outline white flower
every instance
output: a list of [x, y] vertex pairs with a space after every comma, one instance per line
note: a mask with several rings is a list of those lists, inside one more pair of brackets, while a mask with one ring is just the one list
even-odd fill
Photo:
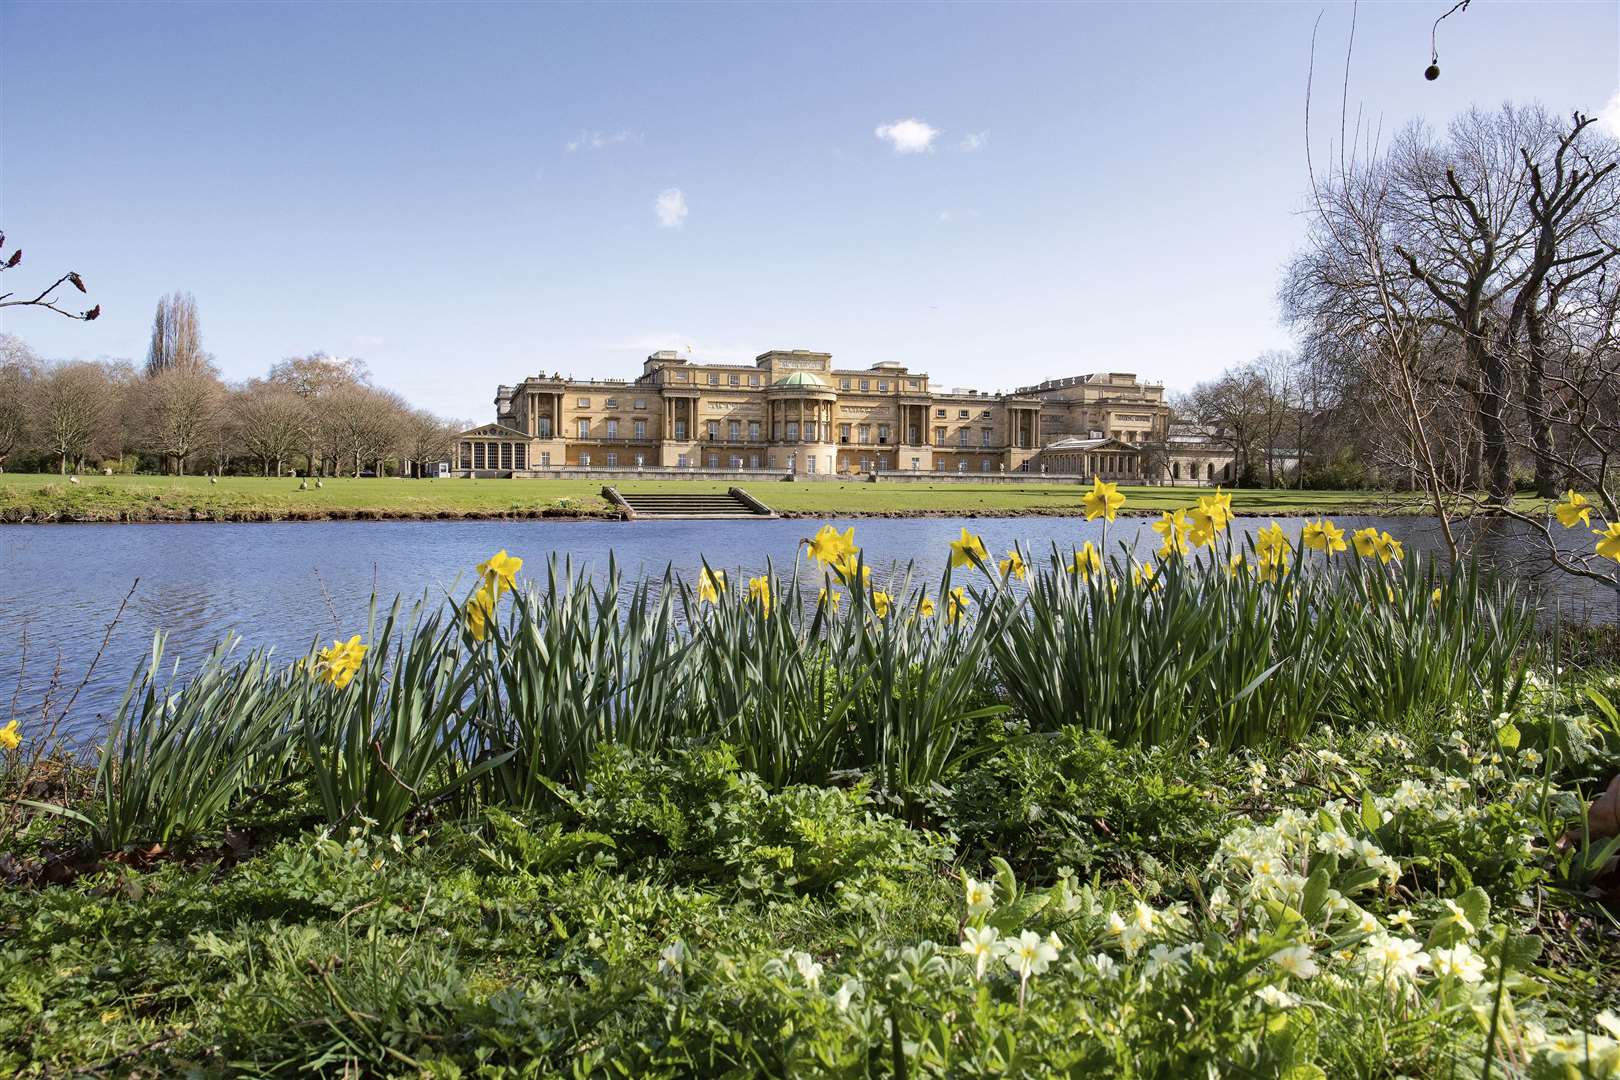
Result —
[[1404, 908], [1388, 918], [1390, 925], [1402, 930], [1409, 930], [1412, 926], [1414, 921], [1414, 917], [1410, 911]]
[[1357, 918], [1356, 932], [1363, 934], [1375, 934], [1381, 929], [1377, 919], [1367, 911], [1361, 910]]
[[1461, 928], [1464, 934], [1473, 935], [1477, 930], [1462, 908], [1454, 901], [1448, 898], [1441, 901], [1448, 912], [1441, 925], [1455, 924]]
[[389, 844], [397, 854], [403, 854], [403, 843], [399, 833], [395, 833], [390, 836]]
[[1155, 926], [1157, 914], [1153, 908], [1140, 900], [1136, 900], [1132, 922], [1144, 932], [1151, 933]]
[[1542, 756], [1536, 749], [1526, 747], [1520, 753], [1520, 758], [1524, 765], [1533, 768], [1539, 767], [1542, 761]]
[[964, 876], [965, 897], [967, 909], [970, 917], [987, 911], [994, 905], [994, 886], [989, 882], [980, 882], [968, 876]]
[[1361, 963], [1364, 968], [1385, 978], [1413, 978], [1419, 969], [1429, 961], [1429, 957], [1416, 940], [1379, 934], [1368, 941], [1361, 954]]
[[794, 952], [792, 958], [796, 969], [807, 985], [813, 988], [818, 986], [820, 976], [823, 970], [823, 965], [813, 959], [810, 954], [803, 952]]
[[1295, 978], [1308, 979], [1317, 974], [1319, 968], [1309, 947], [1301, 945], [1284, 949], [1272, 955], [1271, 959], [1288, 975]]
[[1052, 961], [1056, 960], [1060, 947], [1055, 938], [1044, 939], [1032, 931], [1026, 929], [1016, 938], [1010, 940], [1003, 945], [1004, 961], [1010, 969], [1018, 974], [1021, 980], [1027, 980], [1031, 975], [1044, 973]]
[[969, 927], [964, 930], [960, 950], [973, 959], [975, 967], [975, 978], [980, 980], [984, 978], [987, 966], [996, 949], [999, 932], [993, 927], [975, 928]]
[[1316, 837], [1315, 846], [1318, 850], [1335, 855], [1344, 856], [1356, 853], [1357, 847], [1355, 840], [1347, 833], [1340, 829], [1321, 833]]
[[1105, 980], [1110, 980], [1117, 977], [1119, 969], [1117, 964], [1109, 955], [1098, 953], [1091, 956], [1089, 960], [1099, 977]]
[[843, 983], [833, 997], [834, 1007], [841, 1013], [847, 1011], [852, 999], [860, 990], [860, 983], [855, 979], [846, 977]]
[[1451, 949], [1441, 948], [1435, 950], [1432, 959], [1433, 970], [1437, 975], [1452, 977], [1469, 984], [1482, 982], [1485, 969], [1485, 960], [1473, 951], [1467, 943], [1460, 942]]
[[1186, 967], [1185, 956], [1188, 950], [1184, 946], [1173, 950], [1162, 944], [1157, 944], [1149, 952], [1144, 972], [1149, 979], [1155, 978], [1162, 972], [1168, 970], [1178, 972]]
[[683, 966], [687, 953], [683, 942], [677, 939], [665, 947], [659, 954], [658, 971], [672, 970], [679, 971]]
[[1620, 1040], [1620, 1016], [1609, 1010], [1603, 1010], [1594, 1018], [1597, 1025], [1614, 1037]]
[[1299, 1004], [1299, 999], [1294, 995], [1275, 986], [1268, 985], [1256, 991], [1254, 996], [1270, 1007], [1281, 1009], [1291, 1008]]

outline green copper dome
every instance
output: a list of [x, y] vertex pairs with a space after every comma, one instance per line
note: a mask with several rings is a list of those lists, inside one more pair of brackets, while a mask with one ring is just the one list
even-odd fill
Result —
[[828, 383], [817, 374], [807, 371], [796, 371], [777, 380], [773, 383], [773, 387], [782, 388], [804, 387], [824, 389], [828, 388]]

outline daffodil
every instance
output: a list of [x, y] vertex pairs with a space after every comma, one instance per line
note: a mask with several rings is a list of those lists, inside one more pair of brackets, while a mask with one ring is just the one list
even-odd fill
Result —
[[748, 583], [748, 600], [759, 604], [762, 610], [768, 612], [772, 603], [770, 579], [766, 576], [762, 575], [751, 578]]
[[1093, 574], [1102, 571], [1102, 562], [1100, 553], [1091, 541], [1086, 541], [1083, 546], [1074, 552], [1073, 561], [1069, 569], [1069, 573], [1078, 573], [1087, 578]]
[[842, 593], [822, 587], [818, 593], [818, 605], [827, 604], [832, 612], [838, 611], [842, 598]]
[[1152, 525], [1152, 529], [1164, 539], [1158, 553], [1159, 558], [1163, 559], [1173, 555], [1186, 555], [1189, 549], [1187, 535], [1193, 526], [1187, 519], [1184, 509], [1163, 512], [1161, 519]]
[[1593, 535], [1597, 536], [1596, 553], [1601, 557], [1609, 558], [1620, 562], [1620, 520], [1609, 524], [1606, 530], [1593, 530]]
[[1344, 531], [1329, 519], [1323, 518], [1313, 522], [1307, 522], [1302, 531], [1301, 542], [1306, 549], [1322, 552], [1328, 556], [1348, 550], [1348, 546], [1344, 539]]
[[1440, 608], [1443, 596], [1442, 589], [1437, 587], [1431, 592], [1431, 603], [1434, 608]]
[[961, 619], [966, 612], [968, 605], [968, 601], [964, 587], [959, 586], [950, 590], [946, 597], [946, 611], [947, 619], [953, 623]]
[[886, 618], [892, 605], [892, 598], [889, 593], [881, 591], [873, 591], [871, 595], [871, 606], [874, 613], [880, 618]]
[[1104, 482], [1094, 476], [1093, 487], [1082, 497], [1082, 507], [1088, 521], [1101, 516], [1107, 522], [1114, 522], [1117, 512], [1125, 503], [1125, 497], [1119, 493], [1116, 484]]
[[1232, 521], [1234, 516], [1231, 505], [1231, 496], [1218, 487], [1213, 495], [1200, 497], [1197, 512], [1209, 518], [1214, 529], [1219, 530], [1225, 529]]
[[716, 571], [705, 567], [699, 579], [698, 596], [701, 603], [717, 604], [719, 600], [719, 594], [726, 589], [726, 576], [724, 571]]
[[0, 727], [0, 748], [11, 750], [15, 749], [20, 745], [21, 739], [18, 721], [14, 717], [4, 727]]
[[1188, 511], [1189, 528], [1186, 535], [1187, 541], [1195, 548], [1201, 548], [1212, 545], [1221, 528], [1216, 519], [1201, 507]]
[[1561, 525], [1567, 529], [1581, 523], [1590, 527], [1591, 506], [1588, 499], [1571, 488], [1567, 493], [1564, 501], [1555, 506], [1554, 511]]
[[1008, 551], [1006, 556], [999, 562], [998, 566], [1003, 577], [1010, 576], [1019, 580], [1024, 580], [1027, 572], [1027, 567], [1019, 552], [1015, 548]]
[[515, 575], [521, 569], [523, 562], [521, 558], [509, 556], [504, 548], [482, 563], [478, 564], [477, 571], [480, 577], [487, 583], [493, 585], [495, 597], [515, 586]]
[[1373, 558], [1378, 551], [1378, 529], [1371, 527], [1367, 527], [1354, 532], [1352, 540], [1358, 555], [1364, 558]]
[[473, 593], [466, 603], [464, 611], [469, 632], [476, 641], [483, 641], [487, 636], [489, 624], [492, 619], [496, 598], [496, 592], [487, 583]]
[[843, 535], [830, 525], [823, 525], [814, 536], [804, 541], [808, 553], [814, 560], [823, 565], [837, 563], [840, 559], [855, 554], [858, 550], [853, 539], [853, 528], [848, 528]]
[[316, 678], [342, 690], [349, 684], [359, 670], [368, 646], [362, 644], [360, 636], [356, 635], [346, 642], [334, 641], [331, 647], [320, 650], [315, 668]]
[[858, 577], [861, 587], [870, 585], [871, 568], [862, 561], [858, 551], [850, 551], [840, 556], [831, 564], [834, 574], [847, 585], [854, 586]]
[[988, 554], [981, 538], [968, 532], [964, 526], [958, 540], [951, 542], [950, 566], [954, 568], [983, 564], [988, 562]]
[[1246, 559], [1242, 553], [1236, 553], [1231, 556], [1227, 564], [1227, 571], [1228, 577], [1234, 577], [1243, 568]]
[[1387, 564], [1392, 560], [1400, 560], [1404, 558], [1404, 551], [1402, 543], [1386, 531], [1380, 534], [1375, 544], [1375, 551], [1381, 563]]
[[1134, 585], [1138, 587], [1152, 583], [1155, 575], [1155, 568], [1148, 564], [1138, 564], [1132, 567], [1132, 580]]
[[936, 607], [934, 601], [928, 597], [923, 597], [919, 604], [918, 615], [923, 618], [930, 618], [934, 616], [936, 612]]

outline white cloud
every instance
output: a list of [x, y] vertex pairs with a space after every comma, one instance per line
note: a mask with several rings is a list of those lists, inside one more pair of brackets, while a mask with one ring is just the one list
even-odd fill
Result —
[[1598, 113], [1598, 125], [1610, 134], [1620, 138], [1620, 90], [1617, 90]]
[[980, 150], [986, 145], [988, 138], [988, 130], [979, 132], [967, 134], [958, 144], [958, 148], [965, 152], [974, 152]]
[[875, 136], [891, 143], [896, 153], [921, 153], [931, 151], [933, 142], [941, 132], [921, 119], [907, 118], [888, 124], [881, 125], [875, 129]]
[[688, 214], [688, 207], [683, 191], [678, 188], [670, 188], [659, 193], [655, 200], [654, 208], [661, 226], [667, 228], [680, 228]]
[[626, 130], [616, 132], [606, 133], [599, 131], [588, 132], [582, 131], [576, 139], [569, 140], [566, 144], [567, 151], [572, 153], [582, 149], [599, 150], [611, 146], [639, 140], [640, 136], [636, 133]]

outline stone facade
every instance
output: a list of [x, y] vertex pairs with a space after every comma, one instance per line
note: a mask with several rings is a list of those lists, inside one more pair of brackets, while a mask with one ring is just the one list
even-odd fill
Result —
[[672, 352], [654, 353], [635, 380], [578, 380], [540, 374], [497, 390], [496, 421], [460, 435], [449, 467], [461, 475], [540, 475], [559, 468], [771, 470], [816, 475], [903, 471], [966, 474], [1037, 473], [1083, 474], [1137, 481], [1156, 466], [1147, 448], [1164, 440], [1170, 419], [1162, 387], [1119, 372], [1050, 381], [1005, 395], [931, 386], [927, 375], [890, 361], [859, 370], [836, 367], [827, 352], [772, 350], [746, 365], [695, 362]]

